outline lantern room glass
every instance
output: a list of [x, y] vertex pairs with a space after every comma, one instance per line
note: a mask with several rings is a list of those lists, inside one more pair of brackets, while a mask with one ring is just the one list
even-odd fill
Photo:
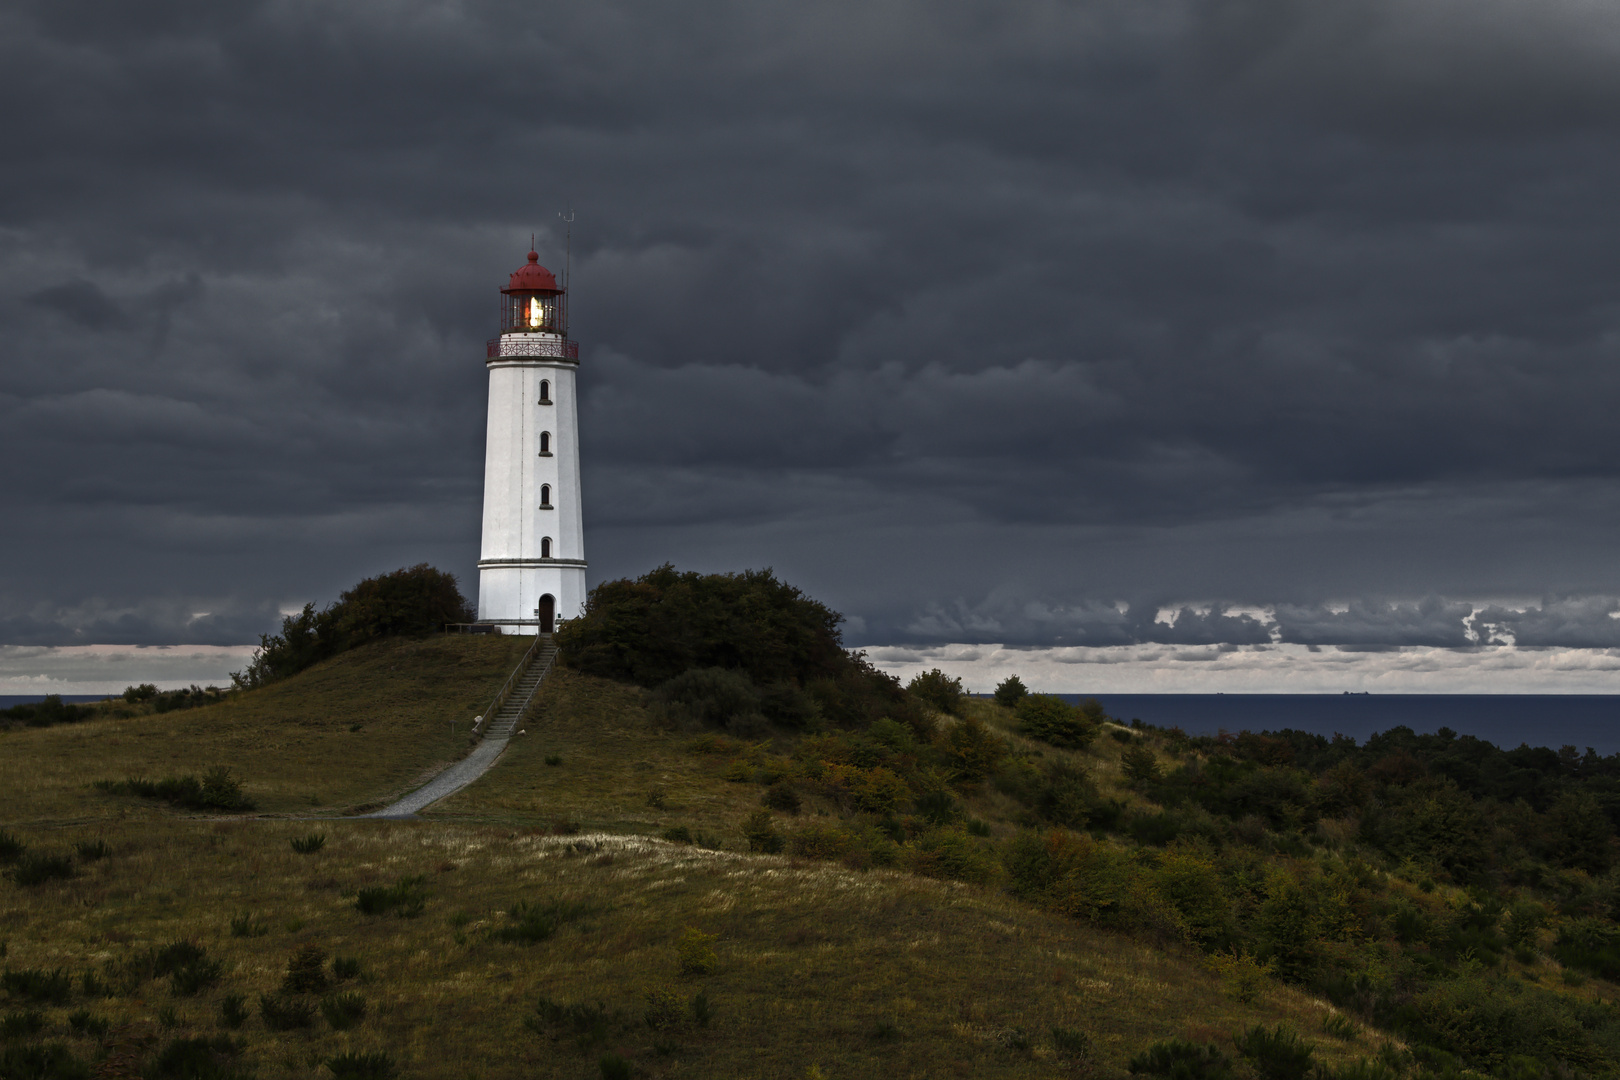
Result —
[[502, 333], [561, 333], [560, 296], [532, 293], [509, 293], [504, 295], [504, 306], [502, 328]]

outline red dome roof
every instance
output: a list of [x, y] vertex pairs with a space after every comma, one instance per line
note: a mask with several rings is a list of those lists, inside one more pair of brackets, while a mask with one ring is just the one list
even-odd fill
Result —
[[552, 273], [538, 263], [538, 254], [531, 250], [528, 254], [528, 264], [511, 274], [509, 286], [501, 292], [531, 291], [556, 293], [561, 292]]

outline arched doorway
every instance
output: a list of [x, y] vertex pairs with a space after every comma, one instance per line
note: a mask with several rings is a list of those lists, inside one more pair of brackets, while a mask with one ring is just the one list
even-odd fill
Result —
[[550, 594], [545, 594], [540, 599], [537, 611], [539, 624], [539, 632], [543, 634], [550, 634], [554, 632], [555, 612], [555, 598]]

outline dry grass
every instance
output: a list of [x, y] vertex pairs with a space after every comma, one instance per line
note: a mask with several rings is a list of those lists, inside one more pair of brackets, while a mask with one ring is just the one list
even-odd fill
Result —
[[308, 813], [354, 809], [406, 791], [432, 772], [466, 753], [471, 721], [487, 704], [531, 640], [490, 635], [384, 641], [358, 648], [292, 679], [206, 707], [162, 714], [119, 707], [102, 719], [41, 729], [23, 728], [0, 734], [0, 820], [9, 823], [73, 821], [159, 813], [138, 800], [95, 794], [88, 787], [94, 780], [197, 774], [214, 765], [229, 765], [263, 813]]
[[[311, 1076], [332, 1053], [388, 1049], [410, 1077], [592, 1077], [602, 1051], [623, 1053], [644, 1077], [868, 1077], [1048, 1077], [1061, 1072], [1048, 1035], [1054, 1025], [1087, 1031], [1099, 1049], [1092, 1075], [1121, 1075], [1128, 1055], [1165, 1036], [1222, 1037], [1253, 1023], [1293, 1022], [1332, 1061], [1374, 1049], [1321, 1035], [1326, 1005], [1275, 986], [1250, 1006], [1229, 999], [1195, 954], [1161, 950], [1024, 906], [996, 890], [743, 852], [738, 823], [759, 805], [760, 785], [725, 780], [729, 755], [692, 752], [692, 735], [658, 729], [635, 689], [557, 670], [525, 728], [490, 774], [419, 822], [202, 820], [87, 790], [96, 778], [197, 772], [216, 762], [234, 766], [263, 810], [286, 812], [378, 803], [466, 749], [466, 728], [527, 642], [513, 639], [443, 638], [360, 649], [286, 683], [206, 709], [9, 734], [0, 739], [0, 816], [35, 852], [68, 853], [77, 842], [105, 839], [113, 854], [79, 867], [78, 877], [26, 889], [0, 880], [0, 934], [7, 967], [101, 971], [140, 950], [190, 938], [226, 963], [222, 982], [195, 998], [174, 998], [165, 982], [149, 982], [122, 996], [49, 1008], [49, 1034], [89, 1057], [96, 1042], [70, 1036], [65, 1017], [77, 1008], [154, 1035], [213, 1034], [224, 995], [275, 993], [294, 951], [309, 944], [360, 961], [367, 1016], [355, 1029], [270, 1032], [256, 1014], [240, 1029], [245, 1061], [262, 1080]], [[601, 1043], [581, 1049], [571, 1035], [526, 1027], [542, 997], [565, 1005], [601, 1001], [614, 1016]], [[551, 939], [527, 946], [490, 939], [517, 903], [579, 905]], [[420, 917], [364, 916], [354, 907], [355, 890], [422, 876], [428, 900]], [[655, 1031], [642, 1022], [649, 991], [708, 995], [715, 1020]], [[675, 944], [689, 928], [716, 935], [717, 968], [707, 976], [681, 976]], [[681, 823], [732, 850], [667, 844], [644, 835]], [[1084, 764], [1106, 778], [1119, 746], [1101, 739]], [[969, 808], [1008, 830], [989, 784]], [[290, 842], [317, 829], [329, 837], [315, 854], [296, 854]], [[230, 920], [251, 911], [265, 934], [232, 937]], [[159, 1033], [159, 1015], [172, 1006], [180, 1026]], [[557, 820], [582, 827], [580, 835], [551, 835]], [[1015, 1029], [1028, 1033], [1030, 1049], [1009, 1048]]]
[[[605, 834], [565, 837], [436, 823], [332, 822], [326, 847], [315, 856], [295, 855], [288, 841], [308, 827], [270, 821], [212, 822], [171, 820], [158, 825], [127, 822], [100, 829], [116, 852], [66, 883], [0, 891], [0, 925], [12, 967], [99, 969], [143, 948], [190, 938], [227, 963], [222, 984], [195, 998], [174, 998], [164, 982], [147, 983], [132, 995], [49, 1009], [54, 1037], [65, 1036], [67, 1012], [83, 1006], [117, 1024], [153, 1026], [165, 1005], [177, 1008], [181, 1033], [212, 1034], [223, 995], [274, 993], [296, 948], [309, 944], [360, 960], [367, 1018], [351, 1031], [269, 1032], [256, 1016], [242, 1028], [246, 1060], [264, 1080], [308, 1075], [315, 1062], [344, 1050], [389, 1049], [411, 1077], [579, 1077], [592, 1075], [596, 1054], [615, 1049], [653, 1077], [799, 1077], [814, 1063], [828, 1076], [1051, 1076], [1051, 1026], [1080, 1027], [1098, 1040], [1103, 1074], [1119, 1073], [1128, 1054], [1167, 1034], [1223, 1033], [1282, 1018], [1315, 1032], [1325, 1010], [1300, 995], [1279, 989], [1252, 1007], [1228, 1000], [1193, 958], [1169, 954], [1024, 907], [996, 893], [890, 873], [715, 851]], [[555, 1042], [523, 1025], [542, 996], [563, 1003], [598, 1002], [624, 1014], [602, 1045], [582, 1051], [567, 1037]], [[494, 943], [487, 933], [519, 899], [584, 901], [589, 911], [532, 947]], [[679, 1025], [662, 1055], [642, 1017], [648, 990], [707, 994], [717, 1016], [708, 1028]], [[346, 892], [411, 875], [428, 878], [429, 904], [415, 920], [360, 915]], [[689, 926], [717, 935], [717, 967], [706, 977], [680, 977], [675, 943]], [[24, 838], [40, 848], [66, 848], [89, 830], [24, 830]], [[251, 909], [270, 929], [263, 937], [231, 937], [230, 917]], [[1031, 1052], [1007, 1050], [998, 1036], [1015, 1027], [1032, 1035]]]

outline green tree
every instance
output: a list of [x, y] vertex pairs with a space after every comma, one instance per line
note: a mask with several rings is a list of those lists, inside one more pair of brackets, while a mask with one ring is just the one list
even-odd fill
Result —
[[1006, 708], [1015, 708], [1018, 704], [1029, 692], [1018, 676], [1011, 675], [995, 687], [993, 697], [996, 702]]
[[953, 715], [960, 715], [963, 706], [964, 694], [961, 679], [949, 677], [936, 667], [930, 671], [917, 674], [907, 686], [907, 691], [938, 711]]
[[1021, 730], [1031, 737], [1065, 748], [1084, 748], [1092, 742], [1097, 732], [1097, 725], [1079, 709], [1069, 705], [1060, 698], [1052, 695], [1029, 695], [1019, 702], [1016, 711]]

